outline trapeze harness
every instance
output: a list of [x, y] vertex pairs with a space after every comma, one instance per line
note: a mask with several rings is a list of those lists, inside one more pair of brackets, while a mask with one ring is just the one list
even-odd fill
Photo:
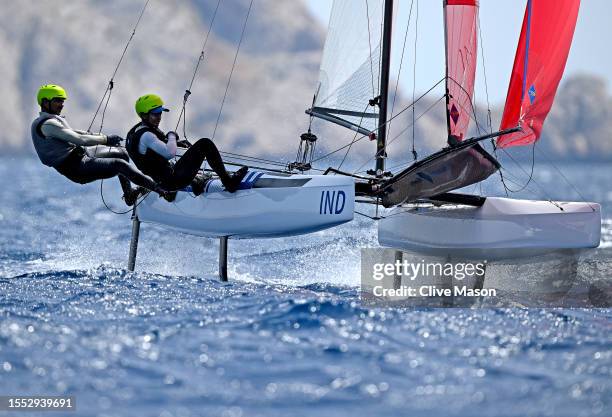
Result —
[[41, 112], [39, 117], [34, 120], [31, 126], [31, 134], [35, 150], [39, 158], [44, 165], [55, 168], [59, 170], [74, 160], [82, 158], [85, 154], [84, 148], [67, 141], [49, 136], [45, 136], [42, 130], [42, 125], [49, 120], [55, 120], [65, 129], [73, 130], [64, 118], [59, 116], [44, 112]]
[[139, 146], [141, 138], [146, 132], [150, 132], [158, 138], [162, 143], [167, 143], [167, 138], [161, 130], [147, 125], [141, 122], [134, 126], [128, 133], [126, 137], [126, 149], [130, 157], [137, 167], [146, 174], [149, 175], [157, 181], [162, 183], [167, 182], [173, 177], [173, 165], [165, 158], [148, 147], [144, 155], [140, 153]]
[[[119, 179], [124, 192], [130, 189], [129, 181], [152, 190], [156, 186], [152, 179], [144, 175], [128, 163], [129, 157], [126, 151], [118, 147], [96, 146], [105, 144], [107, 138], [103, 135], [91, 134], [75, 130], [71, 127], [63, 117], [45, 112], [41, 112], [39, 117], [32, 122], [31, 133], [34, 146], [40, 160], [45, 165], [53, 168], [72, 181], [80, 184], [84, 184], [99, 180], [113, 177], [119, 174]], [[54, 129], [52, 133], [45, 135], [43, 128]], [[77, 141], [86, 142], [85, 146], [75, 144], [71, 141]]]

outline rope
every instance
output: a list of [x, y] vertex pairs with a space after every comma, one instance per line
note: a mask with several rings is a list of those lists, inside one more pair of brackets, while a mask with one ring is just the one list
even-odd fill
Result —
[[211, 140], [215, 138], [216, 133], [220, 120], [227, 95], [231, 82], [232, 77], [235, 67], [244, 36], [247, 24], [250, 14], [254, 0], [251, 0], [249, 6], [245, 20], [242, 29], [241, 35], [232, 66], [230, 73], [221, 105], [219, 111], [212, 136]]
[[532, 157], [531, 170], [529, 176], [529, 177], [526, 183], [518, 189], [514, 190], [509, 188], [506, 184], [504, 180], [503, 174], [501, 174], [501, 169], [500, 172], [501, 180], [507, 195], [508, 191], [509, 191], [513, 193], [517, 193], [522, 191], [525, 190], [530, 183], [533, 179], [534, 170], [535, 162], [535, 141], [532, 145]]
[[[520, 187], [523, 185], [524, 181], [516, 175], [502, 167], [505, 173], [504, 174], [504, 179], [518, 187]], [[527, 192], [528, 191], [533, 195], [537, 197], [538, 195], [538, 191], [533, 188], [534, 187], [530, 185], [526, 187]], [[506, 196], [509, 196], [508, 192], [506, 190]]]
[[[548, 199], [549, 202], [554, 205], [562, 211], [564, 211], [562, 207], [552, 200], [552, 198], [546, 191], [543, 187], [536, 182], [534, 178], [531, 178], [531, 182], [533, 182]], [[512, 157], [512, 155], [503, 148], [500, 148], [514, 163], [517, 166], [527, 175], [528, 175], [526, 170]]]
[[114, 86], [114, 79], [120, 67], [125, 56], [129, 46], [134, 36], [150, 0], [147, 0], [141, 11], [136, 23], [134, 27], [131, 35], [126, 44], [124, 48], [121, 56], [118, 62], [112, 75], [102, 98], [99, 103], [94, 115], [88, 128], [90, 132], [93, 125], [104, 100], [107, 98], [105, 107], [102, 116], [100, 127], [100, 133], [103, 126], [104, 117], [107, 106], [110, 99], [111, 92]]
[[189, 86], [185, 91], [182, 108], [174, 131], [177, 131], [181, 121], [183, 118], [183, 136], [187, 141], [186, 128], [186, 107], [188, 99], [192, 92], [191, 91], [197, 74], [200, 66], [204, 58], [205, 51], [210, 34], [221, 2], [221, 0], [218, 0], [212, 17], [211, 22], [202, 45], [201, 51], [197, 61], [195, 67]]
[[141, 198], [141, 199], [136, 202], [134, 206], [125, 211], [116, 211], [111, 208], [108, 204], [104, 198], [103, 191], [103, 179], [100, 183], [100, 193], [101, 199], [106, 209], [113, 213], [113, 214], [122, 215], [132, 212], [134, 208], [139, 206], [151, 192], [150, 190], [145, 193]]

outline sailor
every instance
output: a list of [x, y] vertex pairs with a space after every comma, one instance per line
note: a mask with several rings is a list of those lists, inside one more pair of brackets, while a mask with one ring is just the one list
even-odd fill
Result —
[[167, 190], [178, 190], [191, 185], [194, 194], [198, 195], [203, 192], [206, 179], [198, 173], [200, 167], [205, 160], [218, 175], [226, 190], [230, 192], [236, 192], [248, 170], [245, 165], [233, 174], [228, 173], [225, 168], [219, 152], [214, 143], [208, 138], [200, 139], [192, 145], [185, 141], [181, 141], [180, 145], [188, 147], [187, 151], [174, 163], [170, 161], [175, 158], [178, 146], [178, 135], [174, 132], [163, 133], [159, 128], [163, 112], [168, 112], [161, 98], [153, 93], [139, 97], [135, 104], [135, 111], [142, 120], [128, 132], [126, 139], [126, 148], [131, 158], [139, 169], [159, 182], [162, 187]]
[[145, 175], [130, 164], [128, 155], [125, 149], [118, 147], [123, 138], [115, 135], [93, 134], [89, 132], [73, 129], [61, 114], [67, 95], [65, 90], [58, 85], [48, 84], [40, 87], [36, 96], [41, 109], [39, 117], [34, 120], [31, 126], [31, 134], [34, 146], [38, 156], [43, 164], [54, 168], [61, 174], [76, 183], [84, 184], [99, 180], [118, 176], [124, 194], [123, 198], [128, 205], [134, 205], [141, 190], [132, 188], [130, 182], [163, 195], [165, 191], [155, 183], [153, 179]]

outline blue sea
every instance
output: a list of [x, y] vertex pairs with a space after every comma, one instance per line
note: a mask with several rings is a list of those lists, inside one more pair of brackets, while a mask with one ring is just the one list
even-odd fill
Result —
[[[100, 183], [78, 186], [31, 158], [3, 158], [0, 166], [0, 395], [73, 395], [76, 399], [77, 413], [48, 412], [40, 415], [119, 416], [326, 416], [546, 416], [612, 416], [612, 309], [460, 309], [365, 307], [359, 301], [360, 248], [378, 246], [375, 222], [358, 215], [353, 223], [310, 235], [283, 239], [230, 241], [229, 284], [217, 281], [218, 241], [179, 234], [151, 225], [142, 225], [136, 273], [126, 271], [131, 225], [129, 214], [115, 215], [100, 200]], [[562, 164], [561, 170], [585, 198], [603, 204], [603, 248], [612, 246], [612, 166], [608, 164]], [[551, 166], [537, 167], [536, 181], [552, 198], [581, 199]], [[124, 210], [116, 179], [103, 182], [104, 199], [114, 210]], [[602, 258], [595, 268], [605, 275], [612, 270], [612, 262]], [[548, 197], [537, 187], [525, 197]], [[484, 185], [499, 193], [493, 182]]]

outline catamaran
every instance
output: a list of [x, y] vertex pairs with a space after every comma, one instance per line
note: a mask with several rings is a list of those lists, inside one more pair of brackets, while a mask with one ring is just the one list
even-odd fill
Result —
[[533, 145], [539, 139], [544, 121], [550, 109], [566, 63], [578, 14], [579, 0], [528, 0], [502, 120], [499, 130], [468, 138], [469, 121], [476, 115], [473, 104], [477, 62], [478, 0], [443, 0], [446, 59], [445, 87], [447, 135], [447, 146], [396, 173], [386, 172], [388, 126], [391, 120], [388, 109], [394, 0], [334, 0], [314, 100], [306, 111], [311, 121], [316, 118], [347, 128], [364, 138], [376, 140], [375, 167], [364, 176], [330, 167], [323, 175], [310, 174], [317, 137], [311, 130], [301, 136], [297, 159], [281, 170], [252, 168], [236, 193], [225, 192], [219, 180], [211, 179], [202, 195], [195, 197], [185, 188], [171, 204], [151, 194], [134, 208], [129, 269], [134, 269], [140, 222], [150, 222], [182, 232], [202, 236], [220, 238], [220, 276], [227, 280], [227, 238], [268, 238], [311, 233], [352, 221], [356, 202], [373, 203], [386, 209], [377, 217], [380, 245], [432, 255], [469, 257], [480, 256], [505, 258], [560, 249], [582, 249], [598, 247], [600, 239], [601, 222], [600, 205], [589, 202], [534, 201], [451, 193], [456, 190], [485, 180], [500, 170], [501, 164], [481, 143], [495, 139], [494, 149]]
[[[385, 183], [382, 203], [387, 207], [394, 206], [379, 223], [379, 242], [384, 245], [426, 254], [494, 259], [512, 258], [566, 249], [596, 248], [600, 242], [601, 221], [600, 204], [588, 202], [534, 201], [494, 197], [447, 195], [443, 193], [482, 181], [498, 171], [501, 165], [477, 143], [494, 136], [498, 137], [494, 145], [496, 149], [533, 145], [539, 139], [545, 119], [551, 108], [569, 53], [579, 10], [580, 0], [527, 0], [525, 13], [499, 132], [471, 139], [465, 139], [473, 108], [472, 102], [477, 59], [478, 1], [446, 0], [443, 5], [446, 42], [446, 115], [449, 147], [415, 164]], [[421, 197], [432, 203], [426, 206], [412, 204]]]

